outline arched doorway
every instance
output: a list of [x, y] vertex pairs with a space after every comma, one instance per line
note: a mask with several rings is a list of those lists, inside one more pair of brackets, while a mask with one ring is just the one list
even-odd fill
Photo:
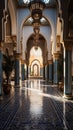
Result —
[[33, 60], [30, 66], [31, 68], [31, 73], [30, 71], [31, 75], [32, 76], [40, 76], [40, 60], [39, 62], [36, 58], [34, 61]]
[[39, 76], [39, 66], [36, 64], [34, 64], [33, 67], [33, 72], [34, 76]]
[[35, 76], [40, 76], [40, 70], [42, 66], [43, 68], [43, 62], [42, 51], [40, 47], [37, 48], [37, 51], [34, 46], [33, 46], [30, 51], [29, 63], [30, 69], [30, 74], [28, 75], [32, 76], [37, 77]]

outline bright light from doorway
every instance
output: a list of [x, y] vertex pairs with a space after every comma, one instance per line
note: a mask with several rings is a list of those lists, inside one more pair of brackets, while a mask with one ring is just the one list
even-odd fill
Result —
[[35, 47], [32, 47], [30, 51], [30, 53], [29, 64], [31, 69], [31, 73], [29, 73], [33, 76], [39, 76], [40, 74], [40, 69], [43, 65], [43, 62], [42, 51], [40, 47], [37, 48], [39, 49], [35, 49]]
[[30, 51], [30, 65], [35, 59], [39, 61], [40, 61], [41, 65], [43, 61], [42, 60], [42, 51], [40, 47], [39, 46], [37, 50], [36, 51], [35, 47], [32, 47]]

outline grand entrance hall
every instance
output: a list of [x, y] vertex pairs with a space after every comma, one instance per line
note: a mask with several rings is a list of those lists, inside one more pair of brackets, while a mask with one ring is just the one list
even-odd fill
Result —
[[16, 0], [0, 0], [0, 129], [3, 130], [73, 130], [73, 0]]

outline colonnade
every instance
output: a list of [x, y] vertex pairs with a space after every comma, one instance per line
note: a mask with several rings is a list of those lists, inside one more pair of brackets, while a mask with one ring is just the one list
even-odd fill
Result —
[[[72, 97], [72, 48], [71, 44], [66, 44], [65, 42], [64, 47], [64, 53], [63, 62], [63, 66], [60, 67], [63, 67], [63, 71], [64, 75], [63, 74], [64, 90], [64, 98], [66, 98], [71, 99]], [[47, 65], [44, 65], [42, 71], [43, 69], [43, 79], [45, 79], [50, 83], [57, 84], [58, 86], [59, 82], [59, 74], [58, 69], [59, 57], [59, 53], [55, 53], [52, 58], [51, 60], [48, 60]], [[16, 53], [15, 58], [15, 86], [19, 86], [18, 87], [22, 84], [20, 83], [26, 79], [28, 79], [28, 66], [27, 67], [27, 72], [26, 72], [27, 74], [25, 74], [25, 62], [26, 61], [22, 60], [21, 55], [20, 53]], [[0, 96], [2, 93], [2, 78], [3, 80], [2, 73], [2, 47], [0, 44]]]

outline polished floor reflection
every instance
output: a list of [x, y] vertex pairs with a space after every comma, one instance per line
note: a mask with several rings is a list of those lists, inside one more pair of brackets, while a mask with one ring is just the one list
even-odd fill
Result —
[[44, 80], [37, 80], [32, 79], [25, 81], [22, 85], [22, 87], [13, 89], [11, 95], [7, 96], [4, 95], [2, 100], [0, 100], [0, 130], [73, 130], [73, 101], [69, 101], [62, 98], [62, 93], [59, 91], [57, 86], [55, 85], [50, 85]]

